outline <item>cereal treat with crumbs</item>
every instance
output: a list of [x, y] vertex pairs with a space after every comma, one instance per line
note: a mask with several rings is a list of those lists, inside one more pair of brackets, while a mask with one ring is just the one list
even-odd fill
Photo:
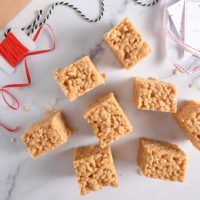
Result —
[[151, 53], [151, 49], [147, 42], [143, 39], [141, 35], [136, 29], [128, 18], [126, 18], [108, 32], [104, 37], [105, 41], [110, 48], [118, 59], [121, 64], [125, 69], [129, 69], [135, 65], [141, 60], [147, 56]]
[[71, 101], [72, 101], [85, 94], [90, 91], [96, 87], [105, 83], [105, 81], [102, 75], [98, 72], [96, 68], [92, 62], [89, 56], [85, 56], [74, 63], [68, 66], [63, 69], [59, 69], [55, 74], [55, 78], [58, 82], [61, 88], [64, 93], [69, 99]]
[[183, 182], [185, 177], [186, 172], [187, 158], [185, 153], [176, 145], [167, 143], [168, 142], [163, 142], [155, 140], [145, 138], [141, 138], [140, 141], [139, 146], [138, 157], [138, 161], [137, 161], [141, 174], [147, 177], [167, 180], [174, 181], [178, 181]]
[[177, 113], [174, 114], [174, 116], [179, 125], [186, 134], [196, 148], [200, 150], [200, 102], [199, 102], [192, 100], [187, 100], [180, 109], [178, 109]]
[[132, 131], [132, 127], [131, 124], [119, 104], [113, 93], [111, 92], [102, 97], [91, 105], [87, 110], [84, 115], [84, 118], [92, 125], [93, 131], [97, 137], [102, 148], [107, 146], [109, 145], [116, 140]]
[[176, 86], [170, 83], [162, 81], [155, 79], [148, 79], [140, 78], [136, 77], [138, 78], [134, 78], [134, 100], [135, 106], [139, 109], [146, 110], [150, 110], [164, 112], [170, 112], [175, 113], [177, 110], [177, 91]]
[[98, 147], [100, 146], [91, 145], [91, 146], [80, 147], [75, 149], [74, 157], [74, 161], [73, 162], [77, 177], [79, 185], [79, 187], [81, 195], [84, 195], [90, 193], [88, 192], [95, 191], [101, 189], [106, 186], [118, 187], [118, 180], [111, 151], [110, 147], [102, 148]]
[[45, 119], [40, 122], [37, 123], [30, 126], [25, 132], [22, 137], [22, 139], [26, 145], [30, 154], [33, 158], [37, 158], [66, 143], [71, 136], [72, 133], [65, 123], [64, 117], [62, 112], [59, 110], [50, 114], [49, 114], [48, 118]]

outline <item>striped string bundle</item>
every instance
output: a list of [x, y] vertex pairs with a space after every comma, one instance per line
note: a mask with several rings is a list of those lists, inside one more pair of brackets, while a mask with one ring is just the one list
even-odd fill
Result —
[[[41, 25], [46, 23], [52, 14], [55, 8], [59, 6], [65, 6], [74, 10], [81, 18], [90, 23], [94, 23], [100, 21], [102, 18], [104, 14], [104, 0], [100, 0], [101, 2], [101, 6], [100, 11], [101, 9], [99, 16], [97, 18], [93, 19], [91, 19], [88, 17], [81, 11], [75, 6], [74, 5], [67, 2], [61, 1], [62, 2], [57, 2], [51, 5], [48, 11], [47, 12], [46, 16], [42, 19], [43, 15], [43, 11], [41, 10], [40, 9], [36, 18], [33, 22], [33, 23], [26, 27], [22, 28], [23, 31], [27, 31], [27, 35], [30, 35], [34, 33]], [[9, 28], [5, 34], [6, 37], [11, 30], [11, 28]]]
[[133, 0], [135, 3], [141, 6], [145, 7], [149, 7], [153, 6], [159, 2], [159, 0], [154, 0], [154, 1], [149, 3], [145, 3], [139, 0]]

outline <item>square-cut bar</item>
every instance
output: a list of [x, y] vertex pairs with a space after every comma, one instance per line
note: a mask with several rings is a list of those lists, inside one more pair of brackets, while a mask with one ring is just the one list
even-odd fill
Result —
[[185, 153], [176, 145], [165, 142], [149, 139], [145, 138], [141, 138], [140, 141], [139, 146], [138, 159], [137, 164], [138, 162], [139, 169], [142, 175], [147, 177], [167, 180], [174, 181], [178, 181], [183, 182], [185, 177], [186, 172], [187, 158]]
[[55, 78], [58, 82], [62, 90], [71, 102], [72, 101], [85, 94], [90, 91], [96, 87], [105, 83], [103, 76], [99, 73], [88, 55], [80, 59], [74, 63], [62, 69], [57, 70], [55, 74]]
[[22, 139], [26, 145], [30, 154], [33, 158], [37, 158], [66, 143], [71, 136], [72, 132], [71, 132], [70, 128], [67, 127], [63, 114], [60, 110], [57, 111], [52, 113], [45, 119], [28, 127], [24, 134], [23, 133]]
[[149, 110], [164, 112], [170, 112], [175, 113], [177, 110], [177, 90], [176, 86], [170, 83], [162, 81], [155, 79], [148, 79], [140, 78], [136, 77], [135, 79], [134, 77], [134, 103], [135, 105], [138, 109]]
[[149, 45], [143, 38], [133, 25], [131, 21], [127, 18], [125, 18], [125, 19], [115, 26], [107, 33], [106, 33], [104, 38], [106, 43], [111, 49], [121, 64], [125, 69], [129, 69], [135, 65], [141, 60], [147, 56], [151, 53], [151, 49]]
[[200, 150], [200, 102], [192, 100], [188, 100], [182, 105], [180, 109], [178, 109], [177, 113], [174, 114], [174, 116], [179, 125], [196, 148]]
[[87, 110], [84, 115], [84, 118], [91, 124], [93, 131], [98, 139], [101, 147], [105, 147], [109, 145], [116, 140], [132, 131], [132, 126], [124, 112], [118, 102], [114, 94], [115, 93], [110, 92], [99, 99], [92, 104]]
[[101, 189], [106, 186], [118, 187], [118, 180], [114, 164], [110, 147], [102, 148], [98, 146], [92, 145], [89, 146], [81, 147], [75, 149], [74, 157], [74, 161], [73, 162], [78, 181], [81, 195], [84, 195], [89, 193], [90, 192], [95, 191]]

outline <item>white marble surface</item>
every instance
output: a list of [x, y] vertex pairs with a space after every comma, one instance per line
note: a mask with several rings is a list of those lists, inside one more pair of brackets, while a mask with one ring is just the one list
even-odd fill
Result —
[[[11, 134], [0, 129], [0, 200], [52, 200], [71, 199], [75, 200], [82, 199], [102, 199], [106, 200], [115, 199], [124, 199], [128, 200], [135, 199], [144, 200], [148, 199], [157, 200], [180, 199], [184, 200], [191, 199], [195, 200], [199, 199], [200, 172], [199, 168], [200, 162], [200, 154], [186, 138], [170, 114], [140, 111], [135, 109], [132, 102], [132, 76], [155, 77], [175, 83], [179, 89], [178, 100], [191, 99], [200, 100], [200, 92], [198, 88], [188, 88], [189, 83], [198, 75], [189, 75], [183, 74], [173, 75], [173, 68], [166, 58], [161, 23], [161, 3], [152, 8], [144, 8], [137, 6], [130, 0], [105, 0], [106, 12], [102, 21], [95, 24], [90, 24], [82, 20], [67, 8], [61, 7], [56, 9], [49, 22], [55, 31], [57, 47], [54, 52], [36, 56], [28, 59], [32, 76], [33, 83], [30, 87], [12, 92], [18, 97], [22, 106], [19, 110], [14, 112], [4, 107], [0, 98], [1, 109], [0, 118], [1, 122], [10, 122], [13, 126], [18, 124], [22, 127], [17, 133]], [[112, 149], [119, 178], [119, 189], [108, 188], [82, 197], [79, 194], [78, 186], [72, 164], [72, 147], [96, 143], [95, 137], [91, 132], [90, 127], [82, 118], [83, 113], [87, 106], [97, 97], [109, 90], [116, 92], [122, 105], [131, 121], [134, 127], [134, 131], [113, 144]], [[144, 136], [169, 141], [180, 145], [188, 155], [188, 168], [185, 183], [174, 183], [145, 178], [139, 175], [136, 166], [136, 159], [138, 140], [139, 136]], [[78, 130], [67, 144], [53, 152], [37, 160], [32, 160], [28, 154], [20, 138], [23, 131], [27, 125], [41, 119], [45, 114], [45, 108], [55, 96], [59, 99], [56, 108], [62, 108], [72, 126], [77, 128]], [[119, 64], [111, 52], [102, 41], [103, 34], [125, 16], [129, 17], [153, 47], [153, 54], [130, 71], [125, 71], [121, 69]], [[90, 54], [100, 71], [107, 74], [107, 81], [105, 87], [100, 87], [70, 104], [52, 78], [52, 70], [59, 67], [63, 67], [85, 54]], [[13, 20], [12, 25], [22, 26], [28, 24], [34, 16], [36, 9], [45, 8], [51, 1], [43, 0], [35, 0], [19, 15]], [[95, 17], [98, 12], [98, 0], [71, 1], [91, 17]], [[0, 71], [0, 84], [10, 83], [16, 80], [24, 82], [25, 78], [23, 64], [19, 64], [16, 74], [8, 77]], [[48, 46], [49, 42], [44, 33], [38, 41], [38, 47], [42, 48]], [[30, 112], [23, 111], [23, 105], [30, 107]], [[11, 143], [11, 137], [16, 138], [16, 143]]]

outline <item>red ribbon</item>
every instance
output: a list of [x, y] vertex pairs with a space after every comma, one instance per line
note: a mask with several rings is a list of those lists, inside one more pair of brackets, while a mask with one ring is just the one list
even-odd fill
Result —
[[[3, 56], [14, 68], [24, 57], [25, 61], [25, 65], [24, 66], [27, 79], [27, 83], [22, 83], [10, 84], [6, 85], [1, 88], [0, 89], [1, 94], [4, 101], [8, 107], [16, 111], [19, 107], [19, 102], [15, 96], [10, 92], [6, 89], [11, 88], [21, 88], [29, 86], [32, 83], [31, 78], [27, 61], [27, 57], [29, 56], [36, 55], [49, 52], [54, 50], [56, 46], [55, 37], [53, 30], [48, 24], [43, 24], [38, 30], [33, 38], [33, 42], [37, 40], [44, 26], [46, 26], [49, 30], [49, 32], [52, 36], [52, 47], [49, 49], [40, 50], [28, 53], [28, 50], [15, 38], [13, 34], [9, 34], [8, 36], [9, 38], [6, 42], [6, 44], [4, 40], [3, 51], [5, 53], [2, 53], [2, 47], [0, 52]], [[0, 126], [10, 132], [12, 132], [16, 131], [18, 127], [17, 127], [13, 129], [9, 128], [2, 124], [0, 124]], [[16, 52], [16, 49], [11, 49], [13, 48], [13, 46], [11, 42], [14, 42], [16, 46], [14, 47], [16, 48], [21, 50], [21, 51], [14, 55], [12, 54], [13, 50]], [[11, 105], [7, 99], [5, 95], [9, 96], [14, 102], [16, 106]], [[8, 54], [7, 50], [8, 51], [10, 52]]]

